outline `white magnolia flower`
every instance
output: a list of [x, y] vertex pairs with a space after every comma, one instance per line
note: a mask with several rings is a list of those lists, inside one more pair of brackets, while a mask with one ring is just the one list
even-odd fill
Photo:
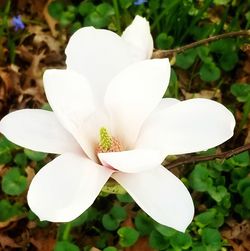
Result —
[[194, 208], [191, 196], [181, 181], [160, 164], [167, 155], [188, 153], [204, 150], [221, 144], [232, 136], [235, 123], [233, 115], [222, 105], [214, 101], [203, 99], [194, 99], [181, 102], [175, 99], [162, 99], [170, 77], [170, 67], [168, 59], [147, 59], [152, 55], [153, 45], [147, 21], [140, 17], [136, 17], [132, 24], [127, 28], [121, 37], [108, 30], [100, 30], [89, 27], [80, 29], [72, 36], [66, 49], [67, 61], [67, 70], [47, 70], [44, 75], [45, 91], [53, 112], [36, 109], [25, 109], [11, 113], [1, 120], [0, 131], [10, 140], [24, 147], [38, 151], [61, 154], [41, 169], [34, 178], [29, 188], [28, 197], [29, 206], [41, 219], [56, 222], [65, 222], [73, 220], [92, 204], [106, 182], [111, 177], [123, 186], [146, 213], [159, 223], [184, 231], [193, 218]]

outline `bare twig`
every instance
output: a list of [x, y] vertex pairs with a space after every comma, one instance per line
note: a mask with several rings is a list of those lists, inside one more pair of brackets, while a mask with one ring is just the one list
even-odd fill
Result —
[[184, 46], [173, 49], [167, 50], [157, 50], [153, 52], [153, 54], [152, 58], [162, 58], [171, 57], [174, 55], [185, 51], [185, 50], [193, 48], [207, 43], [221, 39], [232, 37], [237, 37], [241, 36], [246, 37], [250, 37], [250, 30], [243, 30], [241, 31], [231, 32], [223, 34], [217, 35], [191, 43]]
[[198, 162], [202, 162], [217, 159], [227, 159], [235, 155], [248, 150], [250, 149], [250, 144], [246, 144], [246, 145], [240, 147], [224, 152], [207, 156], [196, 156], [182, 157], [174, 161], [173, 161], [169, 164], [164, 165], [167, 169], [171, 169], [185, 164], [193, 164]]

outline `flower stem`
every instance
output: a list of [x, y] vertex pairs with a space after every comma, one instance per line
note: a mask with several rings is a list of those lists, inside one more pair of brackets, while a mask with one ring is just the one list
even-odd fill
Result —
[[71, 222], [67, 223], [66, 222], [65, 227], [63, 232], [62, 239], [63, 241], [67, 241], [69, 238], [69, 236], [72, 226]]
[[223, 152], [216, 154], [205, 156], [187, 156], [181, 157], [169, 163], [165, 163], [164, 164], [165, 160], [162, 165], [168, 169], [168, 170], [181, 166], [188, 164], [194, 164], [198, 162], [201, 162], [208, 161], [216, 159], [220, 159], [224, 160], [229, 158], [242, 152], [248, 151], [250, 148], [250, 143], [230, 150], [229, 151]]
[[174, 49], [166, 50], [158, 50], [154, 51], [152, 58], [160, 58], [171, 57], [175, 54], [182, 53], [187, 50], [193, 48], [209, 43], [215, 41], [222, 39], [234, 37], [250, 37], [250, 30], [242, 30], [238, 31], [235, 31], [217, 35], [213, 36], [194, 42]]
[[121, 33], [121, 28], [120, 15], [119, 8], [117, 0], [113, 0], [113, 4], [116, 18], [116, 25], [118, 34], [121, 35], [122, 31]]

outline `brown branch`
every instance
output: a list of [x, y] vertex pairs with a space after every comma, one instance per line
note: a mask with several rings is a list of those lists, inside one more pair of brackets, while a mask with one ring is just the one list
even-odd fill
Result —
[[248, 150], [250, 149], [250, 144], [246, 144], [246, 145], [240, 147], [224, 152], [217, 154], [206, 156], [196, 156], [182, 157], [168, 164], [162, 164], [169, 170], [176, 167], [187, 164], [193, 164], [198, 162], [202, 162], [217, 159], [227, 159], [235, 155]]
[[242, 31], [231, 32], [223, 34], [217, 35], [191, 43], [184, 46], [173, 49], [167, 50], [157, 50], [153, 52], [153, 54], [152, 58], [162, 58], [171, 57], [174, 55], [185, 51], [185, 50], [193, 48], [207, 43], [221, 39], [232, 37], [236, 37], [241, 36], [246, 37], [250, 37], [250, 30], [240, 30]]

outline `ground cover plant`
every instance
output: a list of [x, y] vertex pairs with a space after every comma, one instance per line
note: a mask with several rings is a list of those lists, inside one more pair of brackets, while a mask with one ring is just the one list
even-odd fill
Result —
[[169, 58], [172, 66], [170, 84], [164, 96], [183, 100], [200, 97], [218, 101], [232, 111], [237, 121], [233, 137], [224, 144], [200, 153], [177, 156], [170, 155], [164, 160], [163, 165], [181, 179], [190, 192], [195, 204], [195, 217], [185, 233], [179, 232], [156, 222], [142, 211], [129, 195], [118, 187], [106, 186], [90, 208], [75, 220], [68, 223], [53, 223], [41, 220], [28, 208], [26, 196], [30, 182], [39, 169], [54, 158], [54, 155], [24, 149], [12, 143], [2, 135], [0, 141], [0, 172], [1, 182], [0, 205], [0, 250], [54, 250], [58, 251], [97, 250], [113, 251], [120, 250], [249, 250], [250, 206], [250, 160], [249, 156], [250, 140], [249, 131], [250, 91], [249, 36], [250, 14], [248, 1], [227, 1], [223, 0], [195, 1], [134, 1], [130, 0], [96, 1], [0, 1], [0, 110], [1, 118], [11, 111], [27, 108], [39, 108], [51, 110], [44, 95], [42, 76], [45, 70], [51, 68], [65, 68], [64, 49], [72, 33], [84, 26], [109, 29], [119, 34], [130, 24], [136, 15], [145, 16], [150, 23], [156, 49], [153, 58]]

